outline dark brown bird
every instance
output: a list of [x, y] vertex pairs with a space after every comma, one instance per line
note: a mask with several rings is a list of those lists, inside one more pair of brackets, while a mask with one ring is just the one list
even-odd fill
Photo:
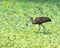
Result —
[[[34, 24], [39, 24], [39, 30], [37, 31], [40, 31], [40, 24], [44, 29], [44, 33], [45, 31], [45, 27], [41, 24], [43, 23], [52, 21], [51, 20], [51, 19], [47, 17], [36, 17], [33, 21], [33, 18], [31, 16], [29, 21], [31, 21], [33, 25]], [[28, 25], [28, 22], [25, 24]]]

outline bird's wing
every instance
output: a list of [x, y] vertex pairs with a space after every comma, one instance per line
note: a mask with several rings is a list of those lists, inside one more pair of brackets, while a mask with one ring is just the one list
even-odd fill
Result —
[[41, 18], [37, 17], [36, 19], [35, 17], [35, 20], [37, 23], [40, 22]]

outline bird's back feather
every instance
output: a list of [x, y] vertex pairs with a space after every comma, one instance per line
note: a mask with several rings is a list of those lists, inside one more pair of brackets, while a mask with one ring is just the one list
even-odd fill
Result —
[[36, 18], [35, 19], [36, 24], [39, 24], [37, 23], [41, 24], [42, 23], [51, 21], [51, 19], [47, 17], [38, 17]]

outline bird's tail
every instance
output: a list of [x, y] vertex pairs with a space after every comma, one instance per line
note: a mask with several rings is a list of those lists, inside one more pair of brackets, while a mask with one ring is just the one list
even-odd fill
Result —
[[48, 20], [51, 21], [51, 19]]

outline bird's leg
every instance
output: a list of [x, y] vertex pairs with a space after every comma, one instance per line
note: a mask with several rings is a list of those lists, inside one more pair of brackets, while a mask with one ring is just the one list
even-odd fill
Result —
[[41, 27], [42, 26], [44, 30], [44, 35], [45, 33], [45, 28], [41, 23]]
[[40, 30], [40, 23], [39, 26], [38, 33]]

